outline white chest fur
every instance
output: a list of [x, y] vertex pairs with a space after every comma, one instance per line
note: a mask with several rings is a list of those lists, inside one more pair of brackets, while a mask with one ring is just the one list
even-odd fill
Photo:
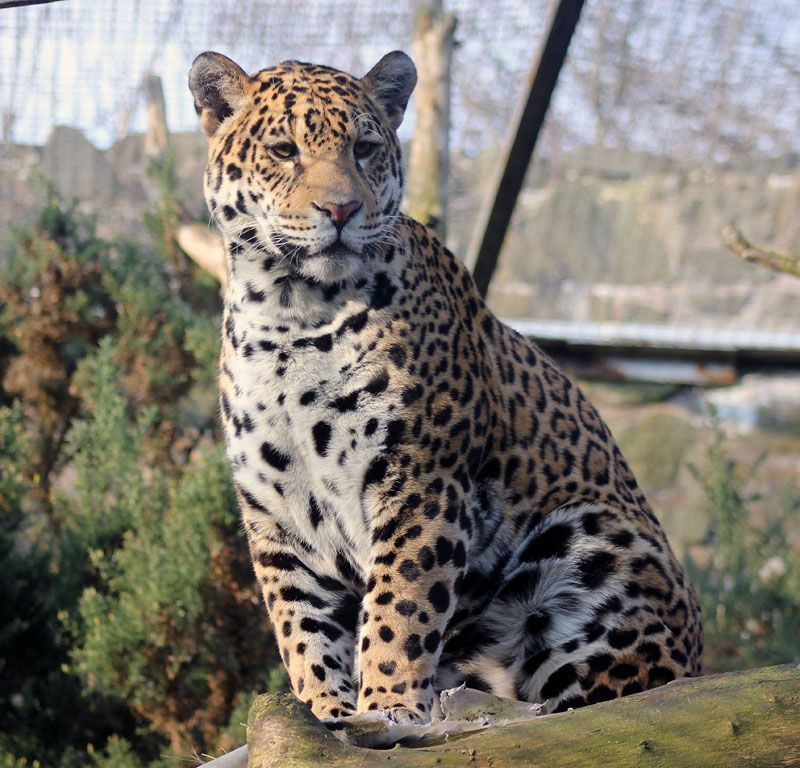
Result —
[[334, 573], [336, 560], [344, 555], [362, 576], [368, 568], [370, 537], [370, 513], [362, 499], [363, 478], [370, 464], [379, 453], [386, 434], [387, 416], [397, 405], [398, 394], [391, 389], [384, 359], [363, 347], [364, 327], [356, 334], [346, 323], [366, 323], [366, 311], [356, 303], [349, 303], [326, 325], [309, 332], [239, 322], [232, 312], [223, 365], [222, 404], [228, 454], [236, 481], [262, 508], [305, 553], [306, 558], [323, 571]]

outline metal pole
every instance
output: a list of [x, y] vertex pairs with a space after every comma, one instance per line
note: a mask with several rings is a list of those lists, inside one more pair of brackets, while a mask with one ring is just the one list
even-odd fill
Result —
[[486, 294], [518, 196], [523, 184], [527, 169], [549, 106], [555, 87], [584, 4], [584, 0], [559, 0], [552, 20], [547, 38], [538, 57], [533, 63], [528, 76], [529, 86], [518, 108], [513, 136], [509, 143], [506, 155], [492, 189], [481, 212], [468, 253], [467, 264], [472, 267], [473, 277], [481, 296]]
[[0, 0], [0, 10], [26, 6], [44, 4], [56, 2], [60, 2], [62, 0]]

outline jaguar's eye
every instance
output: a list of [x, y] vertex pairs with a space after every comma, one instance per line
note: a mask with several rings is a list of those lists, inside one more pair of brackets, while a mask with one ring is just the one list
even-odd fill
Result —
[[359, 141], [353, 145], [354, 156], [358, 159], [366, 159], [374, 153], [378, 146], [375, 142]]
[[270, 146], [269, 149], [272, 154], [279, 159], [284, 160], [290, 159], [296, 155], [298, 151], [296, 145], [290, 142], [283, 142]]

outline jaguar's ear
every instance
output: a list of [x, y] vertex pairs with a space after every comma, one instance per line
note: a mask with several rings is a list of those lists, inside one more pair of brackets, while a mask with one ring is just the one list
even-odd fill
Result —
[[393, 129], [397, 129], [402, 121], [406, 106], [417, 81], [417, 73], [413, 61], [404, 53], [400, 51], [394, 51], [387, 54], [362, 78], [362, 83], [383, 108]]
[[245, 87], [249, 78], [242, 68], [224, 55], [209, 51], [201, 54], [195, 58], [189, 74], [188, 83], [194, 98], [194, 103], [201, 125], [209, 138], [215, 133], [221, 122], [238, 110], [245, 101]]

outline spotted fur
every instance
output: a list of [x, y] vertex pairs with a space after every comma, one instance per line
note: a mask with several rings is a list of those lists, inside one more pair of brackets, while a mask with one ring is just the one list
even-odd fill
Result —
[[326, 67], [288, 61], [250, 76], [220, 54], [202, 54], [194, 63], [189, 83], [210, 145], [205, 187], [210, 209], [224, 236], [229, 272], [220, 370], [221, 410], [228, 452], [256, 573], [293, 690], [321, 718], [381, 708], [400, 723], [430, 719], [436, 691], [459, 683], [544, 705], [554, 712], [632, 693], [701, 672], [702, 629], [695, 596], [651, 510], [605, 424], [574, 383], [539, 348], [497, 320], [482, 301], [466, 268], [424, 227], [399, 213], [404, 179], [396, 130], [417, 77], [410, 59], [396, 51], [360, 79]]

